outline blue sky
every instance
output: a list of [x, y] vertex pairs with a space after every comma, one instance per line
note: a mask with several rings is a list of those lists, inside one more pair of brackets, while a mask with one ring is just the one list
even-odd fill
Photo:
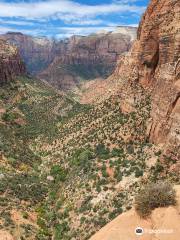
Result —
[[4, 33], [8, 31], [16, 31], [35, 36], [43, 36], [61, 38], [69, 37], [73, 35], [87, 35], [91, 33], [96, 32], [102, 29], [111, 30], [117, 26], [121, 25], [136, 26], [138, 25], [140, 19], [148, 4], [149, 0], [35, 0], [0, 0], [0, 33]]

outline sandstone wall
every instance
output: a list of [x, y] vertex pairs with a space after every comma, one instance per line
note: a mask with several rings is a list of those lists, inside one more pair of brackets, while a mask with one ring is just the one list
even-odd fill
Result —
[[0, 85], [4, 84], [5, 83], [14, 79], [14, 77], [20, 75], [25, 74], [25, 66], [22, 61], [19, 55], [18, 49], [6, 43], [5, 41], [1, 40], [0, 41]]
[[63, 90], [67, 90], [76, 87], [81, 80], [86, 79], [92, 79], [103, 76], [106, 77], [112, 73], [115, 67], [119, 55], [129, 50], [136, 35], [136, 28], [130, 27], [118, 27], [115, 32], [105, 32], [87, 36], [74, 36], [68, 39], [58, 40], [54, 40], [43, 37], [39, 38], [17, 33], [10, 32], [0, 36], [0, 38], [9, 42], [10, 44], [18, 47], [20, 54], [26, 65], [28, 73], [29, 73], [47, 81], [54, 86]]
[[19, 50], [21, 56], [26, 65], [27, 70], [30, 74], [35, 75], [40, 72], [50, 64], [54, 58], [55, 54], [55, 48], [54, 50], [55, 45], [53, 41], [49, 40], [46, 38], [37, 38], [26, 35], [19, 33], [10, 32], [8, 33], [0, 36], [0, 38], [5, 40], [12, 45], [15, 45]]
[[120, 55], [128, 51], [132, 44], [132, 37], [118, 32], [116, 33], [109, 33], [96, 34], [84, 37], [82, 36], [74, 36], [67, 40], [61, 42], [57, 44], [56, 49], [58, 53], [57, 54], [54, 60], [47, 69], [39, 74], [39, 77], [46, 80], [56, 87], [61, 89], [68, 90], [76, 86], [83, 80], [87, 80], [94, 79], [100, 77], [106, 78], [112, 73], [115, 68], [118, 59]]
[[168, 149], [170, 150], [172, 146], [179, 146], [180, 142], [180, 0], [152, 0], [151, 1], [141, 21], [138, 31], [137, 41], [134, 44], [130, 52], [125, 56], [121, 58], [112, 78], [119, 78], [121, 92], [122, 102], [125, 106], [134, 105], [139, 101], [138, 94], [134, 90], [134, 86], [138, 83], [151, 95], [151, 120], [148, 126], [148, 134], [151, 141], [155, 143], [164, 145]]

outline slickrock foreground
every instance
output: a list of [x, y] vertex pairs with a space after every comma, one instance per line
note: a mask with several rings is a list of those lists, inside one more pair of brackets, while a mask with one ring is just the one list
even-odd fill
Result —
[[0, 240], [14, 240], [13, 236], [9, 233], [7, 231], [1, 230], [0, 231]]
[[[134, 209], [122, 214], [116, 218], [111, 222], [101, 229], [100, 231], [90, 238], [90, 240], [133, 240], [137, 239], [142, 240], [179, 240], [180, 232], [180, 187], [178, 184], [175, 188], [177, 194], [178, 206], [174, 207], [162, 208], [158, 208], [153, 211], [150, 218], [146, 219], [141, 219], [137, 214]], [[139, 236], [135, 234], [135, 228], [140, 227], [144, 229], [144, 235]], [[168, 232], [166, 233], [152, 233], [153, 230], [163, 230]]]

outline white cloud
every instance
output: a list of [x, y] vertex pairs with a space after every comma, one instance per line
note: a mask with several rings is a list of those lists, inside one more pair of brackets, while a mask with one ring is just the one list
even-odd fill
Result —
[[126, 26], [134, 27], [138, 28], [139, 24], [129, 24], [127, 25]]
[[63, 19], [64, 23], [68, 24], [79, 25], [97, 25], [104, 24], [104, 21], [100, 19], [96, 19], [80, 18], [78, 19], [77, 17], [75, 18], [67, 16], [68, 17], [63, 17]]
[[105, 28], [101, 27], [61, 27], [60, 29], [59, 27], [59, 32], [61, 33], [57, 34], [56, 35], [57, 38], [61, 38], [70, 37], [74, 35], [78, 35], [85, 36], [96, 33], [103, 30], [108, 31], [112, 31], [116, 28], [114, 27], [103, 27]]
[[29, 30], [25, 29], [17, 30], [17, 28], [2, 26], [0, 26], [0, 34], [4, 34], [8, 32], [21, 32], [28, 35], [39, 36], [44, 35], [45, 33], [45, 31], [40, 29], [34, 29], [30, 30], [29, 28]]
[[117, 3], [125, 4], [124, 3], [128, 4], [132, 3], [131, 4], [139, 1], [137, 0], [115, 0], [112, 2]]
[[[108, 30], [112, 29], [118, 25], [124, 25], [114, 21], [108, 20], [108, 14], [118, 14], [124, 18], [126, 17], [130, 17], [123, 13], [129, 12], [129, 16], [138, 16], [146, 9], [143, 7], [139, 7], [134, 3], [138, 0], [112, 0], [112, 4], [100, 4], [94, 5], [80, 4], [71, 0], [30, 0], [28, 3], [23, 0], [14, 0], [14, 2], [7, 2], [0, 0], [0, 33], [4, 33], [10, 31], [20, 31], [23, 33], [31, 35], [43, 35], [50, 36], [55, 35], [60, 38], [69, 37], [73, 35], [87, 35], [99, 31], [103, 29]], [[78, 25], [80, 27], [59, 27], [59, 25], [68, 26]], [[118, 20], [123, 22], [122, 17]], [[57, 25], [56, 20], [59, 21]], [[106, 26], [108, 27], [101, 27]]]
[[7, 27], [0, 26], [0, 34], [3, 34], [9, 32], [15, 31], [15, 29]]
[[41, 18], [45, 18], [53, 16], [56, 16], [62, 19], [64, 14], [70, 14], [70, 16], [74, 18], [76, 16], [81, 17], [88, 16], [90, 17], [112, 13], [128, 12], [141, 13], [144, 11], [144, 7], [139, 7], [135, 5], [130, 5], [125, 3], [117, 2], [109, 4], [94, 5], [94, 6], [76, 3], [72, 1], [68, 0], [60, 0], [62, 1], [54, 0], [41, 1], [31, 2], [13, 2], [15, 3], [0, 2], [0, 17], [23, 17], [28, 19], [37, 18], [35, 19]]
[[4, 24], [8, 25], [6, 24], [21, 26], [33, 26], [35, 23], [22, 20], [23, 21], [17, 20], [8, 20], [0, 19], [0, 24]]

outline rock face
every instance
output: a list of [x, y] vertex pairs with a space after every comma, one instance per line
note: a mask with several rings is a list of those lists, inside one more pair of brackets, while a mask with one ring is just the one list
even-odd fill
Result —
[[26, 64], [27, 71], [31, 74], [35, 75], [41, 71], [45, 68], [50, 64], [54, 57], [54, 50], [55, 44], [53, 41], [49, 40], [46, 38], [37, 38], [26, 35], [19, 33], [10, 32], [8, 33], [0, 36], [0, 38], [1, 38], [7, 41], [11, 44], [17, 46], [20, 52], [20, 54], [22, 58]]
[[[129, 105], [133, 106], [139, 102], [138, 94], [134, 90], [138, 83], [150, 94], [151, 102], [151, 120], [148, 127], [148, 134], [151, 141], [158, 144], [162, 144], [168, 152], [174, 146], [178, 147], [180, 143], [180, 61], [179, 57], [180, 51], [180, 24], [179, 26], [180, 2], [177, 0], [151, 0], [146, 12], [142, 18], [138, 31], [137, 41], [134, 44], [130, 52], [121, 58], [117, 67], [111, 79], [118, 79], [121, 86], [122, 103], [128, 108]], [[180, 152], [176, 149], [177, 154]]]
[[0, 40], [0, 85], [4, 84], [5, 83], [14, 79], [14, 77], [20, 75], [25, 74], [25, 67], [21, 59], [18, 51], [16, 47], [10, 45], [6, 42], [2, 40]]
[[102, 32], [92, 35], [86, 37], [80, 36], [74, 36], [69, 39], [58, 44], [58, 53], [56, 57], [52, 63], [46, 70], [39, 74], [39, 77], [46, 80], [55, 86], [61, 89], [68, 90], [76, 86], [83, 80], [87, 80], [94, 79], [98, 77], [106, 77], [110, 75], [113, 71], [116, 65], [117, 60], [122, 53], [127, 52], [130, 48], [135, 37], [136, 33], [136, 28], [119, 28], [114, 32]]
[[86, 36], [74, 36], [68, 39], [57, 41], [50, 40], [44, 37], [40, 38], [37, 38], [25, 35], [21, 33], [16, 33], [10, 32], [4, 35], [1, 35], [0, 38], [5, 40], [18, 47], [22, 58], [26, 64], [27, 70], [29, 73], [47, 81], [54, 86], [62, 90], [68, 90], [75, 87], [83, 80], [93, 79], [99, 77], [107, 77], [112, 73], [116, 65], [117, 60], [122, 53], [126, 52], [130, 49], [132, 42], [136, 37], [136, 28], [130, 27], [119, 27], [113, 32], [109, 32], [103, 31], [96, 34], [85, 37]]
[[152, 109], [151, 113], [152, 119], [149, 135], [151, 140], [157, 143], [163, 143], [165, 141], [176, 144], [180, 142], [180, 137], [179, 133], [180, 127], [180, 61], [179, 57], [180, 53], [180, 27], [179, 22], [180, 6], [180, 2], [176, 0], [170, 1], [160, 0], [162, 1], [152, 1], [143, 18], [138, 31], [139, 47], [141, 54], [138, 55], [139, 65], [139, 80], [143, 86], [152, 86]]
[[47, 81], [54, 86], [63, 90], [68, 90], [75, 87], [83, 80], [93, 79], [101, 76], [106, 77], [112, 73], [115, 67], [118, 57], [123, 53], [129, 50], [136, 35], [136, 28], [130, 27], [119, 27], [113, 32], [100, 32], [96, 34], [85, 37], [83, 36], [74, 36], [68, 39], [57, 41], [50, 40], [46, 38], [37, 38], [25, 35], [21, 33], [16, 33], [10, 32], [4, 35], [1, 35], [0, 38], [5, 40], [18, 47], [22, 58], [26, 64], [27, 70], [29, 73]]

